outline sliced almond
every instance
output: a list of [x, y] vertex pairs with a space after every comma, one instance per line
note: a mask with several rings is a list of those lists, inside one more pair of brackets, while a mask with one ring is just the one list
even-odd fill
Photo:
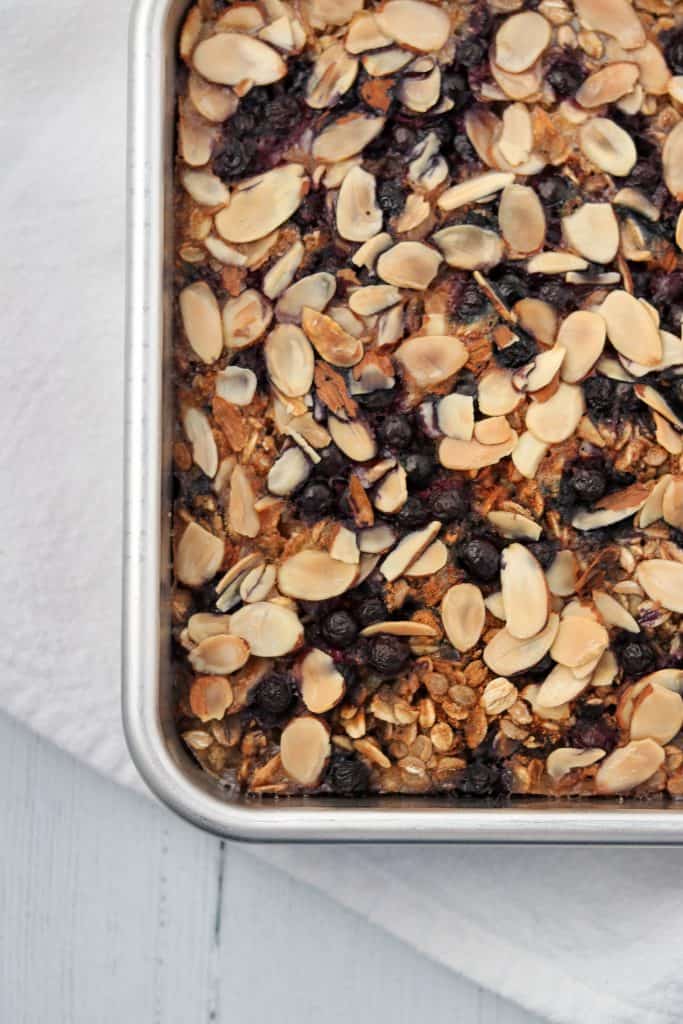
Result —
[[572, 669], [578, 669], [600, 657], [609, 644], [609, 636], [603, 625], [584, 615], [571, 615], [561, 620], [558, 632], [551, 648], [551, 655], [559, 664]]
[[220, 312], [216, 298], [208, 285], [200, 281], [192, 284], [183, 289], [179, 296], [179, 306], [185, 334], [191, 347], [203, 362], [210, 364], [220, 356], [223, 348], [223, 335]]
[[612, 36], [626, 49], [630, 50], [643, 45], [645, 41], [645, 35], [643, 27], [636, 11], [629, 0], [575, 0], [575, 7], [582, 24], [587, 28]]
[[427, 548], [419, 558], [415, 560], [405, 572], [405, 576], [411, 578], [416, 578], [427, 576], [432, 576], [444, 568], [448, 560], [448, 549], [440, 540], [436, 540]]
[[635, 145], [630, 135], [612, 120], [601, 117], [594, 117], [579, 128], [579, 140], [581, 149], [585, 156], [601, 170], [609, 174], [621, 177], [630, 174], [637, 161], [637, 153]]
[[297, 240], [273, 265], [264, 276], [262, 286], [264, 294], [270, 299], [275, 299], [283, 293], [290, 285], [303, 259], [304, 253], [304, 247], [302, 242]]
[[322, 109], [332, 106], [348, 91], [355, 81], [358, 70], [358, 60], [350, 56], [343, 43], [339, 42], [327, 47], [316, 60], [306, 87], [306, 104], [313, 109]]
[[216, 126], [206, 121], [199, 116], [189, 102], [181, 100], [179, 104], [178, 137], [178, 146], [180, 155], [186, 164], [194, 168], [204, 167], [210, 160], [215, 148], [218, 134]]
[[494, 367], [483, 374], [479, 381], [477, 399], [480, 411], [485, 415], [493, 416], [506, 415], [514, 411], [519, 404], [522, 396], [515, 388], [513, 384], [513, 375], [511, 371], [500, 368]]
[[[192, 713], [204, 723], [214, 720], [220, 721], [233, 703], [233, 691], [230, 682], [220, 676], [205, 675], [194, 678], [189, 693], [189, 702]], [[245, 643], [237, 638], [228, 638], [239, 643]]]
[[657, 444], [673, 455], [680, 455], [683, 451], [683, 439], [681, 436], [667, 420], [657, 413], [653, 411], [653, 418], [655, 423], [656, 437]]
[[441, 72], [439, 66], [434, 64], [428, 74], [411, 74], [412, 68], [408, 68], [398, 88], [398, 98], [405, 107], [416, 113], [424, 113], [434, 107], [439, 99], [441, 88]]
[[548, 774], [554, 781], [558, 781], [572, 771], [593, 765], [605, 757], [605, 751], [600, 748], [581, 748], [562, 747], [554, 749], [546, 760], [546, 770]]
[[444, 158], [439, 155], [440, 142], [435, 132], [430, 132], [418, 142], [412, 151], [411, 158], [408, 168], [408, 179], [414, 187], [430, 192], [439, 186], [448, 177], [448, 166]]
[[486, 615], [486, 610], [482, 594], [478, 587], [469, 583], [462, 583], [451, 587], [446, 593], [441, 604], [441, 615], [444, 628], [450, 642], [456, 650], [462, 652], [470, 650], [477, 645], [482, 634]]
[[540, 538], [542, 531], [541, 526], [521, 513], [495, 510], [487, 513], [487, 518], [501, 535], [510, 539], [519, 540], [523, 539], [536, 541]]
[[295, 45], [293, 31], [292, 22], [288, 16], [284, 15], [272, 21], [258, 32], [258, 38], [270, 44], [276, 48], [287, 52], [293, 50]]
[[643, 677], [638, 681], [642, 685], [656, 685], [673, 691], [679, 694], [683, 694], [683, 669], [667, 668], [649, 674]]
[[397, 579], [417, 560], [436, 537], [441, 527], [441, 523], [435, 520], [431, 522], [423, 529], [407, 534], [383, 561], [380, 566], [380, 571], [386, 580], [392, 582]]
[[391, 620], [372, 624], [361, 630], [361, 636], [368, 637], [383, 634], [410, 637], [434, 637], [438, 635], [437, 631], [434, 627], [424, 623], [411, 620]]
[[316, 28], [323, 28], [327, 26], [341, 26], [346, 24], [362, 9], [362, 0], [311, 0], [309, 13], [311, 22]]
[[343, 697], [345, 692], [345, 681], [342, 673], [338, 670], [332, 657], [324, 651], [314, 648], [302, 659], [300, 667], [301, 681], [301, 695], [307, 710], [315, 714], [323, 714], [337, 705]]
[[483, 658], [487, 666], [497, 675], [509, 677], [526, 670], [539, 662], [548, 652], [553, 643], [559, 627], [559, 618], [555, 613], [551, 613], [543, 630], [532, 638], [521, 640], [512, 636], [506, 628], [499, 630], [484, 648]]
[[594, 590], [592, 594], [593, 601], [604, 623], [608, 626], [620, 628], [632, 633], [640, 633], [640, 628], [637, 622], [624, 606], [612, 596], [601, 590]]
[[502, 594], [498, 591], [488, 596], [485, 600], [485, 605], [490, 614], [501, 621], [505, 621], [505, 612], [502, 598]]
[[513, 308], [513, 311], [517, 317], [519, 325], [544, 345], [551, 346], [556, 340], [558, 319], [556, 310], [548, 303], [540, 299], [526, 298], [517, 302]]
[[355, 55], [370, 50], [375, 50], [387, 46], [392, 42], [391, 38], [380, 31], [374, 13], [367, 11], [363, 11], [353, 18], [347, 32], [345, 40], [345, 46], [348, 52]]
[[330, 754], [331, 747], [328, 730], [322, 722], [312, 716], [301, 716], [289, 722], [283, 730], [280, 739], [280, 755], [283, 769], [287, 776], [303, 787], [314, 787], [319, 782]]
[[190, 8], [181, 26], [178, 46], [181, 58], [187, 63], [190, 59], [193, 50], [200, 37], [202, 29], [202, 13], [197, 5]]
[[565, 273], [573, 271], [587, 270], [588, 263], [584, 258], [568, 252], [548, 252], [538, 253], [527, 261], [527, 273], [539, 273], [548, 275]]
[[313, 380], [315, 362], [313, 349], [304, 332], [294, 324], [280, 324], [271, 331], [264, 344], [264, 351], [269, 377], [278, 390], [288, 397], [298, 397], [307, 394], [311, 387]]
[[303, 166], [297, 164], [286, 164], [241, 182], [234, 189], [229, 205], [218, 213], [215, 218], [216, 230], [226, 241], [234, 243], [245, 243], [262, 239], [284, 222], [297, 210], [306, 190], [307, 180]]
[[656, 389], [649, 385], [641, 384], [637, 384], [634, 389], [638, 398], [666, 420], [675, 426], [678, 430], [683, 431], [683, 422], [668, 404], [661, 394]]
[[371, 285], [354, 290], [349, 297], [349, 305], [352, 311], [360, 316], [371, 316], [397, 304], [401, 299], [401, 292], [393, 286], [387, 285]]
[[658, 363], [653, 366], [645, 366], [630, 360], [623, 359], [626, 369], [636, 378], [645, 376], [649, 373], [654, 372], [658, 373], [675, 366], [683, 365], [683, 339], [665, 330], [659, 330], [662, 347], [662, 357]]
[[335, 443], [346, 456], [355, 462], [365, 462], [375, 457], [378, 449], [374, 435], [368, 425], [359, 420], [346, 422], [332, 415], [329, 415], [327, 424], [330, 435]]
[[650, 599], [657, 602], [667, 609], [679, 613], [683, 613], [683, 564], [663, 559], [648, 559], [640, 562], [636, 570], [636, 578]]
[[638, 525], [644, 529], [651, 525], [663, 516], [663, 501], [664, 495], [672, 479], [670, 474], [664, 474], [654, 485], [640, 511], [638, 518]]
[[249, 644], [239, 636], [223, 634], [203, 639], [189, 654], [189, 660], [195, 671], [215, 675], [226, 675], [235, 672], [247, 662], [250, 654]]
[[591, 685], [595, 688], [611, 686], [619, 673], [619, 667], [614, 653], [609, 648], [602, 655], [591, 677]]
[[302, 278], [291, 285], [281, 294], [275, 308], [277, 319], [284, 322], [300, 322], [305, 308], [321, 312], [328, 304], [336, 291], [336, 281], [334, 275], [326, 272], [318, 272]]
[[678, 200], [683, 200], [683, 121], [680, 121], [667, 136], [662, 151], [662, 158], [665, 182], [670, 193]]
[[349, 367], [358, 363], [363, 355], [363, 345], [360, 340], [351, 336], [332, 318], [305, 306], [302, 312], [302, 325], [306, 335], [320, 356], [332, 365], [342, 367]]
[[408, 498], [407, 477], [403, 467], [399, 465], [386, 475], [376, 489], [373, 504], [378, 511], [388, 514], [395, 514], [402, 508]]
[[671, 526], [677, 529], [683, 529], [683, 477], [677, 476], [671, 478], [662, 496], [662, 514], [665, 521]]
[[378, 78], [393, 75], [398, 71], [406, 67], [411, 61], [414, 55], [397, 47], [391, 47], [374, 52], [364, 54], [361, 59], [364, 69], [371, 78]]
[[506, 628], [511, 635], [519, 639], [528, 639], [541, 631], [545, 625], [549, 614], [549, 593], [543, 570], [537, 560], [529, 550], [520, 543], [512, 543], [506, 547], [502, 555], [501, 574], [501, 589], [505, 611]]
[[196, 613], [190, 616], [187, 625], [187, 632], [190, 639], [194, 644], [198, 644], [203, 640], [213, 636], [229, 633], [230, 629], [230, 616], [226, 615], [209, 613]]
[[652, 739], [663, 746], [672, 741], [683, 725], [683, 700], [677, 692], [655, 684], [649, 684], [636, 701], [630, 723], [630, 740]]
[[643, 739], [632, 741], [610, 753], [601, 764], [596, 775], [595, 784], [598, 792], [605, 794], [621, 793], [635, 788], [650, 779], [661, 766], [665, 758], [665, 753], [661, 746], [651, 739]]
[[599, 313], [606, 322], [608, 338], [613, 346], [621, 355], [647, 366], [655, 365], [662, 358], [662, 343], [658, 329], [645, 308], [634, 296], [623, 290], [613, 290], [607, 297], [599, 308]]
[[248, 258], [244, 253], [229, 245], [215, 236], [211, 235], [204, 239], [204, 244], [209, 253], [217, 260], [227, 266], [244, 267], [248, 265]]
[[446, 11], [432, 3], [427, 3], [422, 0], [389, 0], [381, 9], [374, 12], [377, 25], [382, 33], [409, 49], [425, 52], [438, 51], [445, 45], [450, 31], [450, 21]]
[[412, 231], [425, 222], [431, 213], [431, 207], [428, 201], [422, 196], [415, 193], [410, 193], [407, 198], [402, 212], [393, 222], [396, 233], [400, 234]]
[[584, 379], [602, 355], [606, 338], [606, 325], [604, 319], [595, 312], [579, 310], [572, 313], [564, 320], [558, 333], [558, 344], [563, 346], [566, 351], [561, 370], [561, 377], [565, 382], [573, 384]]
[[575, 555], [570, 550], [564, 550], [559, 552], [546, 572], [546, 577], [549, 589], [553, 595], [565, 597], [575, 593], [578, 574], [578, 565]]
[[619, 246], [619, 226], [612, 207], [610, 203], [584, 203], [571, 214], [562, 218], [562, 230], [567, 243], [579, 254], [592, 262], [607, 263], [613, 261]]
[[226, 347], [233, 349], [242, 349], [252, 344], [263, 336], [272, 318], [272, 309], [269, 302], [256, 289], [247, 289], [236, 298], [228, 300], [223, 309], [223, 327]]
[[581, 511], [572, 518], [572, 528], [582, 531], [604, 528], [629, 517], [639, 511], [643, 506], [645, 499], [639, 500], [634, 499], [632, 504], [617, 509], [597, 509], [593, 511]]
[[629, 187], [624, 187], [618, 191], [614, 197], [613, 202], [615, 206], [624, 207], [637, 213], [649, 220], [656, 223], [660, 219], [661, 212], [658, 206], [653, 203], [641, 190]]
[[181, 178], [183, 186], [188, 193], [198, 204], [209, 207], [219, 207], [228, 203], [230, 196], [229, 189], [217, 176], [206, 170], [193, 170], [189, 168], [182, 173]]
[[216, 474], [218, 467], [218, 453], [216, 444], [208, 417], [199, 409], [188, 407], [183, 414], [183, 426], [187, 437], [192, 447], [193, 461], [209, 478], [213, 478]]
[[414, 241], [404, 241], [381, 253], [377, 262], [377, 274], [385, 282], [396, 287], [425, 290], [435, 277], [442, 259], [438, 252], [423, 243]]
[[376, 201], [376, 183], [374, 175], [357, 166], [350, 170], [343, 180], [339, 193], [336, 209], [337, 230], [343, 238], [353, 241], [365, 241], [373, 237], [381, 230], [383, 217], [382, 212]]
[[287, 72], [287, 66], [275, 49], [256, 38], [241, 33], [221, 32], [200, 42], [193, 53], [193, 63], [196, 70], [208, 81], [224, 85], [236, 85], [249, 79], [255, 85], [267, 85], [283, 79]]
[[578, 104], [584, 108], [591, 109], [612, 103], [631, 92], [638, 81], [639, 71], [637, 64], [628, 62], [613, 62], [590, 75], [582, 84], [578, 90], [575, 97]]
[[256, 32], [263, 28], [265, 22], [263, 14], [256, 4], [246, 3], [230, 7], [221, 14], [216, 23], [217, 30], [221, 32], [231, 31], [249, 33]]
[[195, 522], [190, 522], [185, 529], [177, 546], [174, 563], [175, 576], [182, 583], [191, 587], [200, 587], [213, 578], [221, 566], [225, 549], [224, 541]]
[[[509, 73], [493, 60], [489, 61], [491, 76], [503, 95], [497, 94], [496, 99], [507, 98], [514, 101], [524, 101], [528, 102], [539, 96], [543, 85], [542, 62], [538, 61], [531, 67], [521, 73]], [[493, 165], [501, 170], [512, 171], [522, 174], [531, 174], [540, 172], [545, 165], [545, 159], [535, 159], [533, 153], [529, 160], [515, 165], [509, 164], [500, 148], [499, 140], [503, 136], [498, 136], [491, 144], [491, 155], [493, 159]]]
[[491, 196], [503, 189], [514, 181], [514, 173], [493, 171], [482, 174], [469, 179], [444, 191], [437, 200], [438, 207], [445, 211], [450, 211]]
[[253, 371], [247, 368], [235, 366], [228, 366], [216, 375], [216, 395], [233, 405], [242, 407], [250, 404], [254, 397], [257, 385], [257, 378]]
[[351, 261], [355, 266], [367, 268], [369, 270], [373, 270], [379, 255], [393, 244], [393, 240], [391, 236], [388, 232], [380, 232], [358, 248], [352, 257]]
[[541, 248], [545, 241], [546, 221], [542, 205], [535, 191], [528, 186], [509, 184], [503, 191], [500, 202], [498, 216], [501, 232], [508, 245], [517, 252], [527, 254]]
[[285, 559], [279, 568], [278, 585], [282, 593], [294, 598], [309, 601], [317, 601], [326, 600], [346, 592], [357, 580], [359, 566], [337, 560], [325, 551], [307, 549]]
[[526, 426], [539, 440], [549, 444], [556, 444], [566, 440], [574, 433], [585, 411], [585, 404], [583, 392], [579, 386], [560, 382], [556, 392], [545, 402], [534, 401], [528, 408], [526, 416]]
[[589, 682], [589, 678], [579, 678], [568, 668], [559, 664], [554, 667], [541, 685], [537, 695], [538, 702], [544, 707], [553, 708], [569, 703], [587, 688]]
[[512, 437], [512, 430], [507, 420], [503, 417], [491, 417], [476, 422], [474, 428], [474, 439], [481, 444], [486, 445], [497, 445], [504, 444], [510, 441]]
[[267, 481], [267, 486], [270, 493], [279, 496], [287, 496], [293, 493], [305, 482], [311, 472], [311, 464], [299, 447], [295, 446], [286, 450], [273, 464], [268, 474]]
[[504, 21], [498, 30], [495, 39], [495, 63], [504, 70], [511, 73], [519, 73], [531, 67], [550, 44], [551, 36], [551, 26], [543, 16], [533, 11], [525, 11], [511, 16]]
[[329, 546], [329, 553], [335, 559], [353, 565], [358, 565], [360, 558], [360, 554], [356, 534], [351, 530], [344, 526], [339, 525], [336, 529], [333, 539]]
[[504, 109], [502, 117], [503, 129], [497, 144], [498, 150], [511, 165], [516, 167], [528, 162], [533, 146], [533, 126], [531, 116], [526, 104], [518, 102], [511, 104]]
[[608, 40], [606, 51], [606, 58], [611, 61], [617, 60], [634, 61], [639, 69], [639, 83], [645, 93], [649, 94], [649, 98], [666, 94], [672, 76], [660, 48], [650, 40], [645, 41], [642, 46], [627, 50], [612, 40]]
[[513, 374], [513, 384], [517, 390], [523, 393], [527, 392], [534, 393], [546, 387], [553, 382], [563, 363], [565, 356], [565, 350], [561, 344], [557, 344], [552, 348], [541, 352], [529, 363], [522, 367]]
[[402, 343], [395, 353], [395, 358], [405, 372], [418, 387], [425, 388], [437, 385], [457, 373], [467, 362], [468, 352], [463, 343], [454, 336], [429, 335], [413, 337]]
[[238, 98], [232, 90], [209, 83], [198, 75], [191, 73], [188, 82], [188, 96], [197, 110], [206, 120], [217, 123], [224, 122], [234, 114], [238, 106]]
[[474, 428], [474, 400], [471, 396], [454, 393], [443, 398], [437, 404], [437, 420], [439, 428], [447, 437], [468, 441], [472, 439]]
[[504, 249], [501, 239], [495, 232], [473, 225], [462, 224], [443, 229], [433, 234], [432, 239], [442, 252], [449, 266], [469, 270], [489, 268], [497, 265], [503, 257]]
[[508, 441], [497, 444], [483, 444], [476, 440], [463, 441], [450, 438], [446, 438], [440, 443], [438, 455], [440, 463], [445, 468], [455, 470], [476, 470], [494, 465], [513, 451], [517, 442], [517, 435], [513, 430]]
[[228, 507], [228, 520], [230, 529], [241, 536], [252, 538], [257, 537], [260, 530], [260, 522], [258, 514], [255, 509], [255, 500], [252, 487], [244, 468], [238, 464], [234, 468], [230, 478], [230, 491]]
[[362, 113], [352, 113], [340, 118], [322, 131], [316, 138], [313, 144], [312, 152], [315, 159], [327, 163], [335, 163], [353, 156], [358, 153], [383, 130], [385, 118]]
[[521, 475], [528, 479], [534, 479], [544, 457], [548, 450], [548, 445], [540, 441], [529, 431], [525, 431], [518, 439], [516, 445], [511, 454], [512, 461], [515, 467]]
[[394, 530], [386, 524], [382, 524], [361, 530], [359, 536], [359, 548], [362, 553], [375, 554], [385, 553], [396, 543], [397, 536]]
[[276, 579], [276, 570], [274, 565], [267, 565], [263, 564], [248, 572], [240, 584], [240, 597], [246, 603], [254, 603], [267, 600], [273, 590]]

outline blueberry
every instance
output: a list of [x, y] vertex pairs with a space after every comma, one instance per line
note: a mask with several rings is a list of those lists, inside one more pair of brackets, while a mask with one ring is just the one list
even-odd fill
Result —
[[484, 539], [474, 539], [466, 542], [461, 549], [460, 558], [466, 569], [471, 576], [486, 582], [493, 580], [499, 574], [500, 564], [500, 555], [494, 544]]
[[248, 168], [254, 154], [255, 146], [252, 140], [247, 137], [243, 139], [230, 138], [222, 149], [213, 157], [213, 169], [216, 175], [224, 181], [230, 181], [244, 175]]
[[468, 285], [451, 298], [450, 313], [457, 321], [468, 323], [488, 315], [491, 311], [491, 305], [486, 295], [475, 285]]
[[554, 542], [547, 540], [540, 540], [529, 544], [528, 549], [533, 555], [539, 563], [543, 569], [548, 569], [555, 559], [557, 552], [557, 548]]
[[520, 299], [527, 297], [528, 293], [528, 284], [520, 275], [510, 272], [503, 274], [499, 281], [495, 282], [495, 289], [507, 305], [512, 305]]
[[586, 76], [576, 58], [569, 51], [565, 51], [554, 59], [546, 71], [545, 77], [547, 82], [551, 85], [557, 96], [562, 97], [573, 96], [580, 87]]
[[584, 394], [588, 411], [593, 418], [598, 420], [610, 418], [614, 413], [614, 406], [616, 394], [616, 383], [607, 377], [595, 376], [586, 379], [583, 383]]
[[469, 511], [467, 499], [461, 490], [456, 488], [452, 488], [448, 490], [438, 491], [430, 497], [429, 505], [432, 516], [442, 522], [449, 522], [465, 518]]
[[296, 213], [293, 218], [299, 227], [305, 231], [318, 226], [326, 220], [325, 213], [325, 195], [323, 190], [313, 190], [308, 193], [300, 204]]
[[426, 524], [430, 518], [430, 511], [420, 499], [416, 496], [410, 495], [397, 514], [397, 520], [401, 527], [411, 530], [416, 529]]
[[479, 797], [499, 795], [509, 791], [511, 781], [508, 773], [501, 769], [496, 765], [480, 760], [475, 760], [466, 767], [458, 785], [459, 791], [465, 795]]
[[401, 460], [402, 464], [406, 472], [409, 485], [419, 488], [426, 486], [429, 482], [436, 468], [435, 460], [433, 455], [421, 452], [415, 452], [406, 454]]
[[332, 760], [328, 773], [327, 779], [334, 793], [341, 796], [352, 796], [367, 792], [369, 781], [369, 769], [358, 757], [350, 756], [339, 756]]
[[297, 502], [300, 513], [307, 518], [320, 518], [334, 510], [334, 498], [329, 486], [321, 481], [313, 481], [306, 486], [299, 497]]
[[385, 179], [380, 184], [377, 190], [377, 201], [382, 210], [389, 219], [400, 214], [404, 207], [406, 198], [406, 194], [404, 189], [399, 182], [391, 179]]
[[355, 399], [361, 407], [370, 411], [380, 411], [385, 409], [393, 404], [395, 397], [395, 390], [392, 388], [383, 388], [364, 394], [355, 395]]
[[290, 676], [279, 673], [273, 673], [263, 678], [256, 686], [253, 695], [254, 704], [259, 712], [270, 718], [279, 718], [289, 709], [293, 702], [295, 693], [295, 688]]
[[374, 623], [387, 620], [388, 612], [385, 603], [379, 596], [372, 596], [364, 599], [355, 610], [357, 619], [361, 627], [364, 628]]
[[469, 68], [475, 67], [483, 62], [487, 54], [487, 41], [472, 35], [465, 38], [459, 43], [456, 49], [456, 62], [460, 65]]
[[283, 94], [276, 97], [265, 106], [264, 119], [269, 131], [279, 134], [284, 133], [300, 126], [301, 110], [297, 99], [291, 95]]
[[495, 353], [496, 360], [502, 367], [510, 369], [518, 368], [529, 362], [536, 355], [537, 349], [536, 343], [531, 336], [521, 332], [517, 332], [520, 334], [519, 340], [501, 349], [497, 349]]
[[654, 668], [655, 662], [655, 653], [650, 644], [645, 640], [632, 637], [616, 647], [617, 660], [626, 675], [632, 677], [638, 677], [646, 674]]
[[604, 718], [595, 718], [589, 715], [585, 717], [578, 717], [568, 736], [569, 745], [581, 748], [601, 748], [608, 754], [616, 746], [618, 739], [618, 731]]
[[398, 637], [389, 635], [378, 635], [371, 640], [369, 651], [370, 664], [375, 670], [384, 675], [396, 675], [405, 669], [410, 659], [410, 651], [408, 645]]
[[606, 482], [604, 474], [599, 468], [578, 465], [572, 472], [571, 479], [571, 486], [579, 501], [589, 504], [596, 502], [605, 494]]
[[335, 610], [324, 619], [322, 625], [322, 632], [325, 638], [332, 646], [343, 649], [351, 645], [357, 637], [358, 627], [353, 617], [346, 610]]
[[552, 208], [562, 206], [572, 194], [573, 188], [568, 179], [560, 175], [551, 175], [539, 181], [537, 188], [539, 195], [543, 201], [545, 206]]
[[402, 415], [389, 415], [382, 422], [379, 429], [379, 436], [382, 443], [392, 448], [399, 450], [403, 450], [411, 443], [413, 436], [413, 432], [410, 422], [406, 416]]

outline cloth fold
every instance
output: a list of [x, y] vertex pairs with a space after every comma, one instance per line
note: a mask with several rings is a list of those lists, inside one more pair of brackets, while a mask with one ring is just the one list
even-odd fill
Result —
[[[119, 717], [119, 634], [122, 447], [125, 111], [127, 2], [63, 0], [56, 6], [32, 0], [6, 0], [2, 12], [4, 35], [2, 134], [5, 144], [0, 201], [7, 239], [3, 275], [5, 357], [0, 364], [2, 509], [0, 618], [7, 652], [0, 682], [0, 707], [118, 783], [141, 786], [126, 752]], [[313, 885], [454, 970], [552, 1020], [567, 1022], [662, 1024], [679, 1020], [683, 985], [677, 932], [683, 922], [680, 852], [674, 850], [540, 849], [429, 847], [260, 847], [253, 849], [261, 857]]]

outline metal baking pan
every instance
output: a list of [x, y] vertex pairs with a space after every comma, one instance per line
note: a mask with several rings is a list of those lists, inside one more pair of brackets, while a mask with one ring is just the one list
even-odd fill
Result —
[[140, 773], [157, 796], [189, 821], [220, 835], [254, 841], [375, 841], [675, 844], [683, 842], [683, 806], [615, 800], [557, 801], [535, 798], [497, 805], [440, 797], [389, 797], [350, 801], [318, 797], [260, 800], [229, 795], [200, 770], [183, 748], [174, 730], [169, 610], [170, 442], [173, 404], [169, 371], [170, 279], [173, 245], [172, 198], [173, 182], [175, 47], [180, 21], [188, 5], [187, 0], [137, 0], [131, 23], [129, 79], [129, 207], [125, 521], [123, 640], [123, 713], [129, 748]]

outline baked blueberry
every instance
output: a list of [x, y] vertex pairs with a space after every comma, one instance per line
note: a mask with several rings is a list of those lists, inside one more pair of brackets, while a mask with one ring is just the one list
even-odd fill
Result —
[[511, 369], [518, 368], [529, 362], [536, 355], [537, 349], [536, 341], [529, 335], [522, 333], [519, 339], [503, 348], [496, 349], [495, 355], [496, 359], [500, 366]]
[[332, 492], [329, 486], [321, 481], [313, 481], [305, 487], [298, 499], [298, 507], [301, 514], [307, 518], [320, 518], [332, 512], [334, 507], [334, 501]]
[[387, 635], [379, 635], [371, 639], [369, 650], [369, 658], [371, 666], [380, 673], [387, 676], [396, 675], [405, 669], [410, 659], [410, 651], [406, 642], [395, 636]]
[[593, 418], [598, 420], [610, 418], [614, 413], [614, 406], [616, 395], [616, 382], [606, 377], [594, 376], [586, 379], [583, 383], [584, 394], [588, 411]]
[[351, 645], [358, 635], [358, 626], [351, 614], [345, 610], [341, 609], [332, 612], [322, 621], [322, 633], [328, 643], [337, 648], [345, 648]]
[[655, 665], [655, 653], [651, 645], [645, 640], [633, 636], [617, 646], [616, 651], [617, 659], [626, 676], [637, 677], [644, 675], [651, 671]]
[[447, 490], [440, 490], [430, 496], [429, 505], [432, 516], [442, 522], [449, 522], [462, 519], [468, 514], [469, 506], [465, 494], [459, 488], [451, 488]]
[[598, 467], [578, 466], [572, 471], [571, 480], [571, 486], [579, 501], [588, 504], [592, 504], [602, 498], [606, 489], [606, 481], [604, 473]]
[[413, 452], [405, 455], [401, 460], [403, 466], [406, 472], [408, 484], [412, 487], [420, 488], [426, 486], [429, 482], [436, 468], [436, 464], [434, 456], [426, 452]]
[[253, 700], [258, 712], [270, 718], [279, 718], [289, 709], [293, 702], [295, 694], [294, 684], [290, 676], [282, 673], [271, 673], [262, 679], [254, 689]]
[[409, 446], [413, 438], [413, 432], [409, 419], [404, 415], [396, 415], [388, 415], [380, 424], [379, 433], [379, 437], [382, 443], [391, 448], [398, 450], [402, 450]]
[[332, 760], [328, 773], [328, 781], [334, 793], [341, 796], [350, 796], [357, 795], [367, 792], [370, 775], [368, 767], [356, 755], [346, 757], [336, 757]]
[[388, 612], [385, 603], [379, 596], [372, 596], [364, 599], [355, 609], [357, 619], [361, 627], [364, 628], [374, 623], [384, 621], [388, 618]]
[[411, 495], [404, 504], [397, 514], [397, 520], [401, 527], [411, 530], [424, 526], [430, 520], [430, 510], [417, 496]]
[[527, 545], [529, 551], [532, 553], [543, 569], [548, 569], [552, 564], [555, 559], [557, 552], [557, 547], [554, 542], [547, 540], [540, 540]]
[[460, 558], [469, 575], [484, 582], [490, 582], [498, 575], [500, 567], [500, 553], [493, 543], [484, 539], [473, 539], [465, 542], [461, 550]]

